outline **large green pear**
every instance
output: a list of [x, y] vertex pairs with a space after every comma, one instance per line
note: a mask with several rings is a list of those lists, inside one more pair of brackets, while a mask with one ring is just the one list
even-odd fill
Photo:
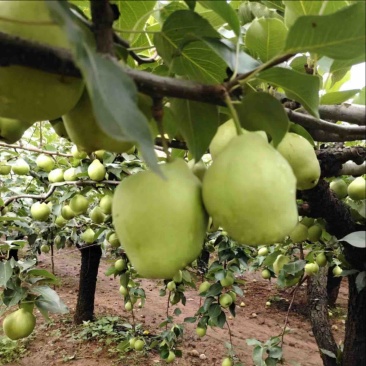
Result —
[[355, 179], [349, 184], [348, 189], [348, 194], [351, 199], [356, 200], [362, 200], [366, 198], [366, 180], [362, 177], [358, 177]]
[[0, 117], [0, 140], [6, 143], [11, 144], [16, 142], [20, 140], [25, 132], [33, 123], [30, 123], [15, 119], [5, 118]]
[[80, 148], [85, 151], [90, 153], [94, 151], [103, 149], [108, 151], [120, 153], [125, 152], [133, 146], [133, 143], [126, 141], [121, 141], [108, 136], [99, 126], [94, 116], [91, 102], [87, 92], [85, 91], [75, 108], [63, 116], [64, 124], [68, 135], [73, 142]]
[[254, 132], [248, 132], [231, 140], [229, 145], [217, 156], [205, 174], [203, 181], [203, 198], [206, 209], [214, 222], [228, 232], [231, 237], [241, 243], [255, 246], [274, 243], [283, 240], [296, 225], [298, 220], [296, 200], [296, 179], [289, 164], [262, 136]]
[[[235, 124], [233, 119], [230, 119], [221, 125], [220, 125], [209, 146], [209, 149], [212, 159], [215, 159], [218, 155], [229, 143], [233, 138], [237, 136], [237, 132]], [[267, 134], [263, 131], [256, 131], [256, 133], [263, 137], [267, 142]], [[242, 133], [247, 133], [248, 131], [241, 127]]]
[[196, 259], [201, 252], [208, 220], [201, 198], [201, 183], [183, 160], [179, 159], [161, 166], [164, 179], [151, 171], [143, 171], [124, 179], [116, 188], [113, 198], [112, 210], [113, 224], [123, 247], [129, 259], [141, 276], [147, 278], [154, 278], [171, 279], [181, 269]]
[[3, 322], [3, 329], [6, 336], [13, 340], [17, 340], [29, 336], [33, 331], [35, 327], [36, 323], [36, 319], [34, 315], [30, 312], [23, 308], [17, 310], [6, 316]]
[[306, 190], [315, 187], [319, 180], [321, 171], [319, 163], [313, 147], [307, 139], [295, 133], [288, 132], [277, 147], [277, 150], [284, 156], [291, 166], [296, 177], [297, 181], [297, 189], [302, 190]]
[[[42, 71], [22, 66], [12, 65], [0, 66], [0, 116], [32, 122], [53, 119], [57, 118], [71, 110], [75, 106], [81, 95], [84, 88], [84, 84], [81, 78], [74, 78]], [[12, 0], [8, 1], [2, 0], [0, 4], [0, 31], [15, 36], [28, 40], [65, 49], [70, 49], [66, 34], [51, 18], [45, 1], [18, 1]]]
[[30, 170], [30, 166], [29, 165], [24, 159], [20, 158], [14, 163], [13, 167], [12, 165], [12, 170], [14, 174], [21, 175], [26, 175], [28, 174]]

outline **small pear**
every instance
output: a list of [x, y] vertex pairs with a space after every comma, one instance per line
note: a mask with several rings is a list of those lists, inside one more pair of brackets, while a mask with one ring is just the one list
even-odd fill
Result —
[[105, 215], [102, 211], [100, 207], [97, 206], [93, 208], [89, 215], [91, 219], [94, 223], [99, 224], [103, 223], [105, 219]]
[[56, 169], [51, 170], [48, 175], [48, 179], [50, 183], [63, 182], [64, 180], [64, 173], [63, 169], [60, 168], [56, 168]]
[[38, 167], [46, 172], [50, 172], [54, 167], [55, 166], [55, 162], [53, 158], [50, 156], [45, 154], [41, 154], [37, 156], [36, 160], [36, 164]]
[[356, 201], [357, 200], [364, 200], [366, 197], [366, 180], [362, 177], [358, 177], [355, 179], [349, 184], [348, 189], [348, 194], [350, 198]]
[[347, 184], [343, 179], [339, 178], [340, 179], [334, 179], [330, 184], [330, 188], [336, 195], [339, 199], [342, 199], [348, 196], [347, 188]]
[[61, 211], [61, 215], [65, 220], [69, 220], [75, 217], [76, 215], [74, 211], [73, 211], [69, 205], [66, 205], [62, 207]]
[[87, 198], [80, 194], [75, 194], [70, 201], [70, 207], [75, 214], [78, 215], [85, 213], [87, 211], [89, 204], [89, 202]]
[[33, 123], [28, 123], [20, 120], [4, 118], [0, 117], [0, 141], [3, 141], [8, 144], [12, 144], [20, 140], [22, 137], [24, 133]]
[[78, 180], [77, 173], [77, 169], [72, 167], [68, 169], [64, 172], [64, 173], [63, 177], [65, 181], [74, 181]]
[[12, 167], [12, 170], [14, 174], [21, 175], [26, 175], [28, 174], [30, 170], [30, 166], [29, 165], [24, 159], [20, 158], [19, 158]]
[[94, 242], [95, 240], [95, 233], [91, 228], [87, 228], [80, 236], [83, 241], [85, 241], [85, 243], [90, 244]]
[[88, 170], [88, 175], [90, 178], [91, 179], [95, 181], [101, 181], [105, 178], [106, 170], [103, 164], [97, 159], [96, 159], [89, 165]]
[[112, 195], [108, 194], [104, 196], [100, 199], [99, 206], [103, 213], [107, 215], [110, 215], [112, 211], [112, 203], [113, 199]]

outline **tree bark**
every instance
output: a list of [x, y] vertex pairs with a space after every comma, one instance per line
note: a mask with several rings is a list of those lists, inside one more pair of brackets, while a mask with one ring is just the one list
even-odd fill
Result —
[[[358, 225], [351, 216], [348, 206], [343, 202], [337, 199], [335, 195], [330, 191], [328, 182], [321, 179], [316, 187], [310, 190], [303, 192], [303, 198], [309, 205], [310, 212], [312, 217], [321, 217], [325, 219], [327, 223], [327, 231], [339, 239], [350, 233], [360, 230], [365, 230], [365, 226]], [[343, 351], [342, 366], [366, 366], [366, 337], [365, 333], [366, 325], [366, 290], [364, 289], [358, 294], [355, 280], [357, 275], [348, 276], [349, 286], [348, 314], [346, 324], [346, 330], [344, 347]], [[343, 246], [343, 251], [346, 259], [352, 268], [360, 271], [364, 271], [366, 267], [366, 250], [357, 248], [345, 243]], [[311, 317], [311, 322], [315, 330], [314, 335], [320, 349], [325, 341], [323, 337], [326, 328], [320, 329], [316, 326], [317, 317]], [[325, 316], [325, 308], [323, 311]]]
[[342, 277], [335, 277], [332, 272], [332, 271], [334, 267], [330, 267], [328, 271], [327, 280], [327, 285], [326, 283], [327, 290], [328, 306], [330, 307], [334, 307], [336, 303], [338, 296], [342, 279]]
[[87, 246], [82, 248], [81, 253], [81, 262], [79, 286], [78, 298], [74, 318], [74, 324], [81, 324], [85, 321], [94, 321], [94, 301], [96, 286], [99, 265], [102, 252], [101, 248], [98, 244], [94, 246]]
[[327, 298], [327, 291], [326, 287], [327, 281], [327, 268], [325, 267], [320, 269], [318, 276], [309, 277], [308, 282], [307, 291], [309, 311], [312, 326], [312, 330], [316, 338], [317, 343], [320, 350], [320, 354], [322, 358], [324, 366], [337, 366], [336, 359], [327, 355], [321, 351], [323, 349], [331, 352], [337, 356], [337, 346], [330, 327], [328, 319]]

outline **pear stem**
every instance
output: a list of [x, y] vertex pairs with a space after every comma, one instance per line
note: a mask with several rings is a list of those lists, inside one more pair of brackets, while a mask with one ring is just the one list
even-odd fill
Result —
[[170, 155], [168, 143], [165, 136], [163, 122], [163, 105], [161, 96], [156, 98], [153, 98], [152, 114], [157, 124], [158, 130], [161, 137], [161, 139], [163, 150], [167, 157], [167, 162], [171, 161], [171, 157]]
[[238, 136], [243, 134], [243, 132], [239, 119], [239, 117], [228, 94], [226, 94], [225, 97], [225, 102], [230, 112], [235, 125], [237, 134]]

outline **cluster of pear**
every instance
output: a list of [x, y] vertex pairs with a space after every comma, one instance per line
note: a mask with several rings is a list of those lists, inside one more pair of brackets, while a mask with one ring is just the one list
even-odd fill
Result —
[[[20, 66], [0, 66], [0, 138], [7, 143], [13, 143], [20, 140], [26, 130], [36, 122], [49, 120], [58, 135], [68, 138], [86, 152], [91, 152], [102, 149], [118, 153], [127, 152], [133, 145], [132, 141], [120, 140], [108, 136], [99, 126], [95, 119], [92, 106], [89, 97], [82, 79], [47, 72]], [[27, 40], [36, 42], [54, 47], [70, 50], [70, 45], [64, 32], [51, 18], [45, 1], [12, 1], [0, 1], [0, 31]]]
[[366, 199], [366, 181], [364, 177], [360, 176], [351, 181], [349, 185], [341, 178], [334, 179], [330, 183], [330, 188], [339, 199], [343, 199], [347, 197], [347, 196], [353, 200], [357, 201]]
[[140, 172], [123, 180], [117, 188], [113, 200], [112, 211], [113, 223], [117, 234], [130, 260], [142, 277], [155, 278], [172, 278], [177, 271], [196, 259], [202, 248], [209, 215], [214, 224], [223, 228], [235, 240], [243, 244], [255, 246], [282, 241], [295, 227], [298, 221], [296, 198], [296, 189], [309, 189], [317, 184], [320, 174], [320, 167], [311, 144], [305, 139], [295, 134], [288, 133], [277, 150], [269, 143], [265, 132], [249, 132], [244, 130], [242, 135], [236, 136], [236, 130], [232, 120], [221, 125], [210, 146], [213, 162], [207, 170], [200, 164], [189, 163], [191, 170], [184, 161], [177, 159], [162, 165], [163, 178], [150, 171]]

